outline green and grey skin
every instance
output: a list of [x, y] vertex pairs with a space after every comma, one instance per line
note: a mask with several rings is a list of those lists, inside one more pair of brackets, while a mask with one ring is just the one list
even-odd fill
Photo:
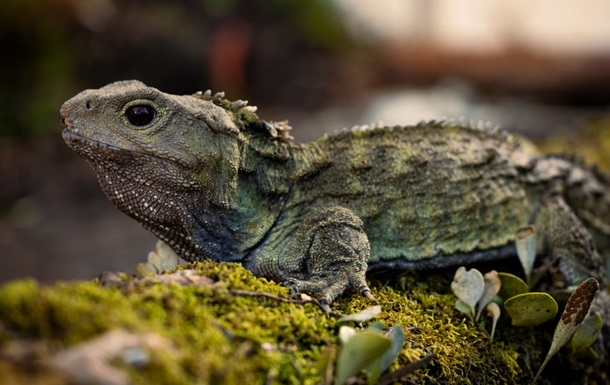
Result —
[[[430, 121], [414, 126], [352, 129], [302, 145], [290, 143], [286, 124], [262, 121], [245, 101], [228, 102], [222, 94], [200, 93], [182, 96], [167, 94], [136, 81], [115, 82], [97, 90], [86, 90], [66, 102], [61, 109], [65, 142], [93, 166], [104, 192], [119, 209], [142, 224], [186, 260], [238, 261], [257, 275], [285, 283], [298, 291], [310, 293], [327, 305], [344, 292], [358, 292], [371, 297], [365, 278], [367, 270], [429, 269], [498, 259], [515, 255], [514, 241], [517, 229], [533, 223], [546, 253], [555, 256], [568, 284], [576, 284], [592, 275], [605, 284], [604, 263], [594, 243], [602, 250], [610, 249], [610, 181], [598, 172], [564, 158], [537, 155], [526, 142], [503, 131]], [[606, 299], [596, 308], [608, 314]]]

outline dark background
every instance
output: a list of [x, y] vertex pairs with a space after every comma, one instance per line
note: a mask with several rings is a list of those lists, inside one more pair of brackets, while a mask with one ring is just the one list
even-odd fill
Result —
[[[549, 2], [534, 1], [508, 12], [486, 11], [479, 1], [462, 10], [446, 1], [406, 1], [401, 16], [392, 11], [396, 1], [379, 1], [374, 11], [359, 10], [363, 2], [308, 0], [225, 1], [221, 0], [146, 1], [88, 0], [3, 0], [0, 4], [0, 274], [0, 281], [27, 276], [46, 281], [93, 278], [103, 270], [131, 270], [154, 247], [154, 238], [111, 205], [99, 190], [92, 170], [61, 142], [58, 112], [61, 103], [85, 88], [96, 88], [116, 80], [137, 79], [169, 93], [188, 94], [201, 90], [225, 91], [230, 99], [247, 99], [259, 107], [259, 116], [272, 120], [290, 119], [297, 141], [307, 141], [346, 126], [381, 121], [391, 124], [408, 124], [424, 119], [464, 116], [467, 120], [490, 120], [539, 140], [552, 136], [578, 134], [582, 129], [608, 121], [610, 96], [610, 33], [602, 25], [595, 31], [597, 8], [587, 9], [574, 1], [573, 8], [583, 15], [575, 19], [568, 6], [539, 9]], [[448, 25], [444, 20], [459, 21], [463, 10], [475, 21]], [[404, 26], [406, 31], [392, 34], [390, 25]], [[599, 1], [591, 1], [592, 7], [606, 8]], [[473, 28], [471, 40], [464, 26]], [[589, 20], [580, 27], [580, 19]]]

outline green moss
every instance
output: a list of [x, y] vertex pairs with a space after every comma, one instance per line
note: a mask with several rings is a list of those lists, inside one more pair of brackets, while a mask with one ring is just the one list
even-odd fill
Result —
[[[96, 282], [77, 282], [43, 286], [31, 280], [17, 281], [0, 287], [0, 347], [7, 347], [12, 340], [29, 339], [46, 344], [50, 352], [80, 343], [111, 329], [122, 328], [138, 333], [154, 332], [173, 342], [173, 351], [152, 351], [149, 363], [143, 368], [126, 367], [134, 383], [185, 384], [249, 383], [316, 384], [321, 380], [314, 367], [326, 348], [338, 344], [336, 318], [328, 315], [312, 304], [302, 305], [280, 303], [272, 299], [234, 295], [229, 290], [263, 291], [274, 295], [287, 296], [287, 289], [264, 279], [258, 279], [238, 265], [203, 262], [189, 266], [212, 278], [216, 283], [201, 287], [132, 282], [120, 288], [104, 289]], [[431, 365], [413, 374], [411, 379], [417, 383], [445, 382], [450, 383], [522, 383], [531, 377], [548, 345], [549, 331], [542, 334], [542, 329], [514, 329], [505, 322], [499, 326], [494, 344], [489, 344], [488, 325], [474, 325], [453, 309], [454, 297], [448, 293], [450, 278], [444, 275], [427, 278], [409, 273], [396, 281], [396, 287], [384, 286], [378, 280], [372, 283], [373, 292], [384, 311], [374, 320], [384, 322], [386, 326], [401, 325], [406, 331], [406, 342], [398, 360], [392, 365], [395, 369], [428, 353], [435, 353], [436, 357]], [[370, 301], [358, 296], [347, 296], [334, 305], [335, 309], [347, 313], [357, 312], [371, 305]]]

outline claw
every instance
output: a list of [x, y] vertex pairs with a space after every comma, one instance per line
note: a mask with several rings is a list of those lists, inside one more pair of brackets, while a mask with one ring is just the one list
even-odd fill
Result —
[[284, 286], [288, 288], [289, 290], [289, 296], [293, 297], [300, 293], [301, 292], [300, 288], [297, 283], [289, 279], [287, 279], [281, 284]]
[[327, 301], [320, 301], [321, 306], [323, 310], [327, 313], [330, 313], [331, 311], [331, 309], [328, 303], [325, 302]]
[[366, 289], [362, 291], [361, 294], [370, 300], [374, 301], [376, 300], [369, 289]]

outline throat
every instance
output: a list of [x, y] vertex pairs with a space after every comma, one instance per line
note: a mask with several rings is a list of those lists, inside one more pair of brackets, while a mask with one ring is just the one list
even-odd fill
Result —
[[200, 203], [193, 206], [188, 210], [189, 214], [182, 217], [183, 222], [189, 235], [188, 240], [193, 242], [193, 256], [188, 260], [200, 260], [206, 258], [221, 262], [236, 262], [243, 263], [252, 250], [257, 247], [268, 234], [279, 216], [285, 200], [285, 196], [277, 195], [254, 198], [252, 189], [247, 193], [239, 194], [238, 203], [235, 207], [230, 208]]
[[243, 178], [238, 184], [234, 204], [218, 204], [209, 192], [189, 186], [179, 185], [170, 182], [144, 180], [138, 175], [126, 174], [122, 168], [117, 173], [107, 169], [97, 174], [100, 184], [104, 192], [117, 208], [137, 221], [145, 228], [167, 244], [181, 257], [189, 261], [208, 259], [226, 262], [242, 262], [251, 250], [266, 236], [280, 214], [287, 195], [280, 193], [262, 193], [253, 181]]
[[285, 198], [281, 195], [260, 196], [252, 189], [241, 186], [237, 204], [233, 207], [219, 206], [214, 203], [202, 192], [190, 189], [174, 190], [157, 185], [152, 185], [120, 175], [105, 173], [100, 182], [103, 191], [118, 209], [137, 221], [145, 228], [167, 244], [182, 258], [188, 261], [209, 259], [225, 262], [242, 262], [248, 254], [266, 235], [278, 216]]
[[188, 260], [202, 259], [192, 233], [193, 226], [189, 218], [191, 214], [184, 203], [192, 199], [193, 192], [173, 190], [169, 187], [165, 188], [159, 185], [154, 185], [130, 176], [107, 172], [100, 175], [99, 180], [102, 190], [112, 203], [121, 211], [140, 223], [144, 228], [153, 233], [156, 237], [165, 242], [181, 257]]
[[106, 173], [98, 179], [104, 193], [118, 209], [138, 221], [144, 224], [148, 223], [153, 224], [171, 222], [175, 215], [176, 208], [180, 207], [179, 194], [170, 190], [165, 190], [149, 183], [115, 174]]

